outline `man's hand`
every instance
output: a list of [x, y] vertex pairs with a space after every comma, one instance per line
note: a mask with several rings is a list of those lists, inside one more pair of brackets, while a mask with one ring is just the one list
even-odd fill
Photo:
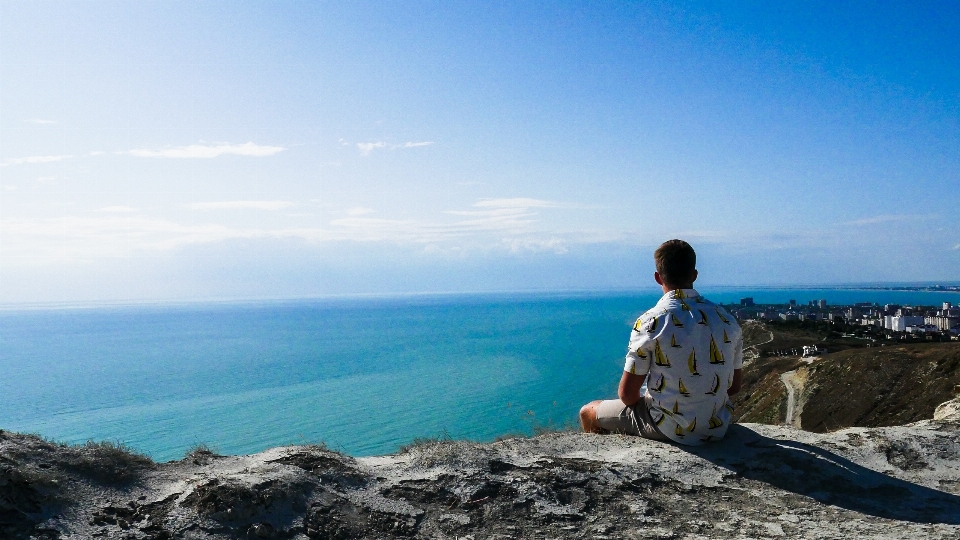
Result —
[[637, 403], [640, 399], [640, 389], [645, 379], [645, 375], [637, 375], [624, 371], [618, 389], [618, 397], [625, 405], [629, 406]]
[[727, 394], [732, 396], [737, 393], [741, 390], [742, 378], [742, 369], [735, 369], [734, 371], [732, 384], [728, 389]]

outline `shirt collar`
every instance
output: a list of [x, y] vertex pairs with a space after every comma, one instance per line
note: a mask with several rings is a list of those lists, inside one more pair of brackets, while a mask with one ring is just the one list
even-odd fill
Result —
[[700, 296], [698, 292], [692, 288], [687, 289], [676, 289], [665, 293], [658, 303], [668, 303], [674, 300], [694, 299]]

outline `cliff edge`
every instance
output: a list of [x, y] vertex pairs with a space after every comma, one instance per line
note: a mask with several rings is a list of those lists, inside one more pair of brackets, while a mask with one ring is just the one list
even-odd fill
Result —
[[960, 538], [960, 424], [952, 415], [946, 420], [929, 420], [899, 427], [853, 428], [819, 435], [790, 427], [753, 424], [733, 425], [724, 441], [702, 447], [688, 448], [630, 437], [559, 433], [480, 444], [460, 441], [427, 443], [394, 455], [354, 459], [317, 446], [281, 447], [250, 456], [218, 456], [199, 449], [181, 461], [158, 464], [107, 444], [58, 445], [33, 436], [0, 431], [0, 535], [4, 538], [86, 539], [91, 538], [169, 539], [285, 538], [298, 539], [393, 538], [898, 538]]

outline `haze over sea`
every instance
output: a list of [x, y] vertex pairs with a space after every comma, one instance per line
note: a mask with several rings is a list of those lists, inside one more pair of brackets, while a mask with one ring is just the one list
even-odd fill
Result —
[[[78, 308], [0, 310], [0, 428], [38, 434], [71, 444], [92, 439], [120, 441], [159, 460], [179, 459], [191, 447], [204, 443], [222, 454], [249, 453], [284, 444], [321, 442], [352, 455], [388, 454], [417, 437], [447, 436], [485, 441], [508, 433], [529, 433], [537, 427], [573, 425], [579, 406], [590, 399], [614, 397], [630, 328], [637, 316], [657, 301], [660, 291], [452, 295]], [[707, 288], [700, 291], [714, 302], [733, 302], [750, 295], [760, 304], [823, 299], [834, 305], [865, 302], [933, 305], [960, 300], [958, 294], [880, 290]]]

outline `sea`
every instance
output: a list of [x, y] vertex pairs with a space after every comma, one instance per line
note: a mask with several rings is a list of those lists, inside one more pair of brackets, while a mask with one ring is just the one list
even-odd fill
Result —
[[[490, 441], [496, 438], [575, 426], [579, 407], [590, 400], [615, 397], [630, 329], [635, 319], [661, 297], [659, 290], [634, 291], [397, 296], [174, 304], [8, 308], [0, 310], [0, 429], [37, 434], [59, 442], [114, 441], [162, 461], [179, 459], [201, 444], [221, 454], [245, 454], [287, 444], [321, 444], [353, 456], [386, 455], [418, 439], [447, 438]], [[832, 305], [866, 302], [931, 305], [960, 301], [958, 293], [880, 290], [721, 288], [699, 290], [714, 302], [736, 302], [750, 296], [759, 304], [826, 299]]]

